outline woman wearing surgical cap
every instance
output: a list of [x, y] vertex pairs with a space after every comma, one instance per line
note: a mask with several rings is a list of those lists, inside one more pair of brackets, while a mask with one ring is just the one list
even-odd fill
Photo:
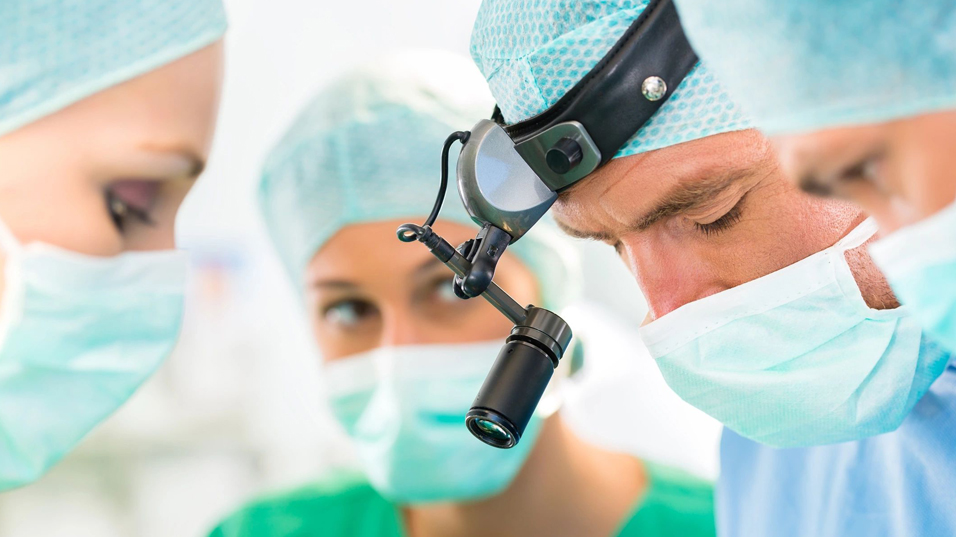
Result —
[[[362, 473], [334, 475], [297, 491], [259, 500], [226, 520], [212, 533], [216, 537], [318, 535], [330, 537], [451, 536], [595, 536], [714, 535], [711, 486], [678, 471], [590, 445], [575, 435], [552, 404], [543, 402], [520, 443], [509, 451], [492, 448], [473, 438], [464, 425], [464, 417], [512, 325], [484, 300], [459, 300], [451, 290], [449, 270], [426, 250], [398, 242], [394, 232], [401, 223], [423, 220], [434, 200], [425, 194], [436, 190], [440, 148], [448, 134], [483, 117], [491, 109], [486, 96], [473, 92], [482, 85], [480, 76], [465, 58], [424, 52], [389, 57], [335, 83], [310, 104], [268, 159], [260, 187], [261, 208], [279, 254], [303, 294], [322, 359], [332, 412], [354, 443]], [[559, 308], [573, 280], [565, 247], [546, 229], [536, 230], [507, 250], [495, 279], [520, 302]], [[435, 229], [454, 245], [474, 236], [477, 229], [456, 199], [447, 200]]]
[[725, 1], [677, 0], [691, 42], [738, 100], [751, 112], [759, 127], [772, 137], [784, 168], [804, 189], [815, 194], [840, 197], [857, 202], [877, 220], [885, 237], [871, 245], [870, 254], [885, 274], [896, 294], [934, 338], [956, 351], [956, 164], [956, 4], [948, 0], [881, 0], [862, 3], [815, 1]]
[[185, 261], [173, 248], [173, 224], [178, 207], [202, 169], [212, 137], [220, 94], [222, 59], [221, 38], [227, 26], [220, 0], [4, 0], [0, 5], [0, 260], [3, 269], [0, 281], [0, 491], [36, 480], [96, 425], [121, 405], [163, 360], [175, 344], [182, 316]]

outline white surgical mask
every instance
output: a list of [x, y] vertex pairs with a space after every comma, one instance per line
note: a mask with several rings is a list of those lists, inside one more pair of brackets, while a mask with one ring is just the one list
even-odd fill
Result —
[[118, 408], [172, 351], [181, 325], [186, 267], [184, 252], [132, 252], [113, 257], [94, 257], [35, 242], [22, 246], [0, 222], [0, 246], [3, 250], [5, 267], [0, 316], [0, 490], [27, 484], [39, 478], [101, 421]]
[[895, 293], [903, 304], [907, 305], [929, 335], [952, 351], [956, 351], [956, 202], [937, 213], [919, 222], [901, 229], [870, 245], [869, 250], [873, 259], [886, 276]]
[[503, 344], [499, 341], [471, 344], [385, 347], [328, 363], [325, 369], [333, 413], [356, 444], [359, 457], [372, 485], [387, 498], [402, 503], [472, 500], [500, 493], [512, 482], [534, 444], [542, 423], [540, 414], [533, 418], [517, 446], [508, 450], [491, 447], [472, 436], [465, 426], [465, 416]]
[[931, 344], [921, 345], [921, 329], [903, 308], [880, 310], [868, 308], [844, 256], [846, 251], [861, 245], [876, 232], [876, 223], [868, 219], [835, 245], [766, 276], [685, 305], [642, 328], [640, 333], [670, 387], [681, 397], [744, 436], [775, 447], [805, 446], [855, 440], [896, 429], [936, 378], [943, 372], [949, 357]]

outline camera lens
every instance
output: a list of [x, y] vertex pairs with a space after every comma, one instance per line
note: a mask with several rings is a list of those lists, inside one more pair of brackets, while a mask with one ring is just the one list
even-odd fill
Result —
[[517, 444], [518, 437], [513, 425], [507, 419], [493, 411], [485, 409], [471, 409], [466, 416], [466, 424], [471, 433], [485, 443], [497, 448], [510, 448]]
[[519, 442], [554, 371], [554, 364], [544, 348], [525, 341], [511, 340], [506, 342], [466, 417], [466, 423], [471, 433], [487, 444], [501, 448], [511, 448]]
[[475, 426], [485, 435], [497, 441], [507, 442], [512, 437], [506, 430], [490, 421], [483, 419], [475, 419]]

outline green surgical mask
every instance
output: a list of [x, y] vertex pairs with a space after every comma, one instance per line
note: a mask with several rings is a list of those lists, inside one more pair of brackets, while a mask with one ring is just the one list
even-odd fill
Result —
[[543, 420], [535, 415], [517, 447], [505, 450], [488, 446], [471, 435], [465, 427], [465, 416], [503, 344], [495, 341], [473, 344], [385, 347], [329, 363], [325, 368], [333, 413], [357, 446], [357, 452], [371, 483], [384, 497], [400, 503], [414, 503], [473, 500], [501, 493], [513, 480], [533, 447]]

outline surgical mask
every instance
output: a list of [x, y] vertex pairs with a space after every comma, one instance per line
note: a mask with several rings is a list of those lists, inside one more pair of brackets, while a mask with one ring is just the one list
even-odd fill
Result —
[[388, 499], [402, 503], [473, 500], [494, 495], [507, 488], [527, 458], [542, 424], [541, 415], [534, 416], [517, 447], [504, 450], [486, 445], [470, 434], [465, 425], [465, 416], [501, 347], [500, 341], [470, 344], [383, 347], [326, 364], [326, 376], [333, 413], [356, 444], [359, 458], [372, 485]]
[[868, 308], [846, 260], [844, 252], [861, 245], [876, 232], [876, 222], [867, 220], [831, 247], [766, 276], [685, 305], [640, 329], [642, 338], [656, 360], [667, 383], [679, 396], [747, 438], [775, 447], [793, 447], [850, 441], [896, 429], [944, 368], [949, 357], [931, 344], [921, 345], [921, 329], [903, 308], [880, 310]]
[[5, 276], [0, 307], [0, 491], [35, 481], [80, 441], [92, 429], [126, 401], [172, 350], [181, 325], [186, 265], [183, 252], [132, 252], [113, 257], [91, 257], [39, 242], [21, 245], [0, 221], [0, 246], [4, 252]]
[[902, 302], [911, 308], [912, 313], [928, 334], [952, 351], [956, 351], [956, 202], [941, 211], [919, 222], [901, 229], [869, 246], [869, 250], [873, 259], [886, 276], [894, 292]]

